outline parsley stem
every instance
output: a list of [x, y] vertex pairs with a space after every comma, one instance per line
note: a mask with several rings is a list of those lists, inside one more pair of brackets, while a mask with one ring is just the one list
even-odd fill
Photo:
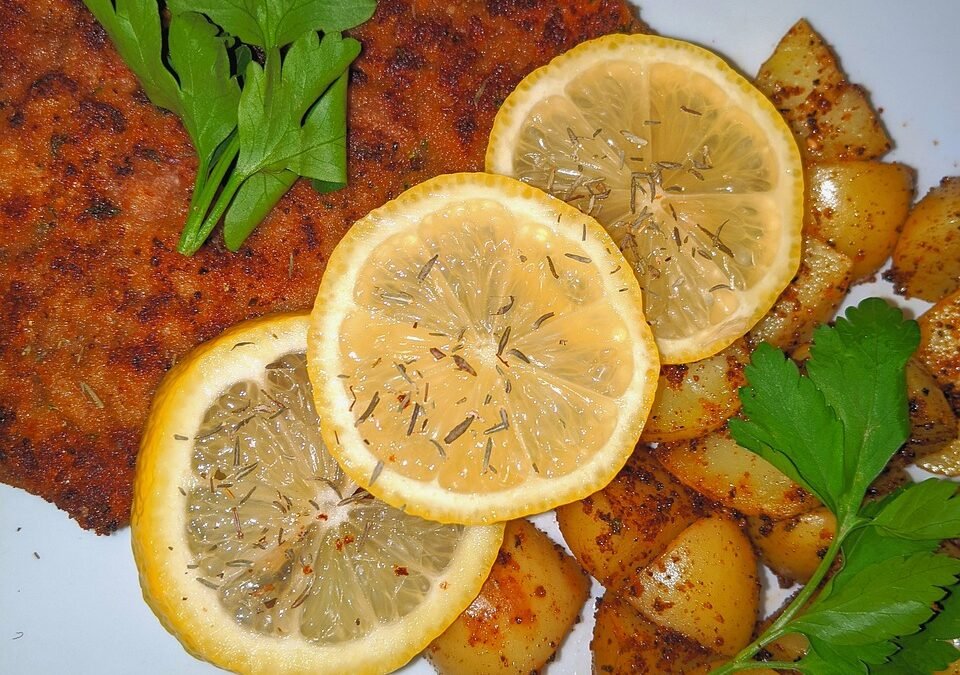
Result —
[[[212, 215], [211, 204], [215, 199], [225, 176], [239, 154], [239, 138], [235, 129], [225, 142], [223, 151], [204, 180], [199, 170], [187, 220], [184, 226], [178, 246], [178, 251], [185, 255], [191, 255], [196, 252], [206, 239], [225, 209], [227, 204], [223, 204], [213, 222], [208, 224]], [[228, 187], [224, 185], [214, 209], [223, 198], [223, 193]], [[200, 171], [205, 168], [201, 164]], [[239, 187], [240, 180], [234, 190]], [[226, 202], [232, 197], [232, 192]]]
[[233, 173], [227, 180], [219, 194], [216, 201], [207, 215], [198, 231], [187, 247], [179, 249], [183, 254], [190, 255], [196, 252], [208, 237], [223, 215], [241, 185], [249, 176], [243, 174]]
[[848, 523], [839, 527], [822, 560], [809, 580], [776, 620], [755, 640], [738, 653], [731, 661], [712, 671], [710, 675], [722, 675], [740, 670], [768, 667], [772, 668], [781, 667], [767, 662], [754, 662], [753, 658], [763, 647], [789, 632], [788, 625], [799, 612], [805, 608], [811, 597], [819, 588], [821, 583], [833, 564], [840, 551], [841, 545], [847, 534], [854, 529]]

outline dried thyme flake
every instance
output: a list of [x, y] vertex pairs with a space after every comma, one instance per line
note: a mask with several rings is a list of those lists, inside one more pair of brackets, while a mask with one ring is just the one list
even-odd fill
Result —
[[489, 463], [491, 458], [493, 445], [491, 438], [488, 438], [485, 448], [481, 473], [486, 473], [489, 467]]
[[534, 330], [538, 330], [544, 322], [555, 316], [555, 312], [547, 312], [539, 317], [534, 323], [533, 326]]
[[82, 391], [97, 409], [104, 409], [105, 405], [101, 398], [97, 394], [90, 385], [83, 381], [80, 381], [79, 386]]
[[424, 264], [418, 273], [417, 276], [418, 281], [420, 282], [424, 281], [438, 260], [439, 256], [437, 253]]
[[384, 465], [383, 460], [377, 462], [371, 474], [371, 477], [369, 483], [371, 485], [376, 482], [380, 475], [383, 469]]
[[401, 291], [392, 291], [381, 289], [380, 294], [381, 299], [388, 302], [392, 302], [407, 305], [413, 302], [413, 296], [408, 293]]
[[628, 130], [620, 130], [620, 134], [629, 142], [641, 148], [647, 145], [648, 143], [646, 140]]
[[253, 486], [238, 502], [238, 506], [242, 506], [245, 502], [249, 500], [249, 499], [257, 488], [257, 486]]
[[407, 432], [407, 436], [411, 436], [415, 428], [415, 425], [420, 414], [421, 406], [419, 402], [415, 402], [414, 407], [408, 427]]
[[548, 255], [546, 258], [550, 271], [552, 275], [555, 279], [559, 279], [559, 274], [558, 274], [552, 258]]
[[466, 418], [449, 431], [443, 439], [444, 443], [449, 445], [455, 441], [466, 432], [475, 419], [474, 415], [467, 415]]
[[429, 442], [435, 446], [442, 459], [443, 458], [447, 458], [445, 452], [441, 444], [434, 439], [430, 437]]
[[462, 357], [454, 353], [453, 357], [457, 370], [463, 371], [475, 377], [477, 376], [477, 373], [471, 365]]
[[403, 378], [403, 379], [412, 384], [413, 382], [407, 373], [405, 365], [401, 363], [396, 363], [395, 366]]
[[508, 350], [507, 354], [512, 355], [528, 364], [531, 363], [530, 359], [522, 352], [518, 349], [515, 348]]
[[489, 435], [509, 428], [509, 418], [504, 408], [500, 408], [499, 412], [501, 421], [497, 424], [483, 431], [483, 435]]
[[355, 423], [355, 427], [357, 427], [369, 418], [374, 411], [380, 400], [379, 391], [374, 393], [374, 394], [370, 402], [365, 410], [358, 418]]
[[501, 315], [505, 314], [511, 310], [515, 302], [515, 295], [508, 295], [507, 297], [509, 298], [508, 302], [499, 308], [493, 315]]
[[501, 356], [508, 342], [512, 328], [508, 325], [504, 330], [499, 339], [498, 344], [497, 357]]

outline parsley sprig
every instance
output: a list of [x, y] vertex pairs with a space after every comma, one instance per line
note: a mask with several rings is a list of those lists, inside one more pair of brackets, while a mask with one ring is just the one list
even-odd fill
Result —
[[[731, 433], [740, 444], [763, 457], [815, 495], [837, 516], [837, 533], [812, 579], [765, 632], [715, 674], [762, 667], [780, 668], [820, 675], [859, 673], [928, 673], [947, 667], [959, 654], [949, 641], [960, 636], [960, 600], [954, 591], [960, 571], [960, 560], [936, 553], [943, 539], [960, 537], [960, 500], [955, 483], [933, 479], [905, 487], [876, 503], [863, 503], [869, 487], [910, 434], [904, 367], [919, 343], [919, 327], [880, 299], [872, 298], [849, 310], [833, 326], [817, 330], [805, 374], [779, 351], [765, 344], [757, 348], [746, 372], [749, 385], [740, 391], [745, 419], [730, 421]], [[805, 657], [796, 663], [759, 663], [753, 659], [764, 646], [791, 632], [805, 635], [811, 645]]]
[[[152, 102], [179, 115], [198, 154], [198, 168], [189, 213], [177, 249], [188, 256], [196, 252], [223, 218], [225, 245], [235, 251], [300, 176], [312, 178], [315, 189], [322, 192], [338, 189], [346, 184], [346, 96], [348, 67], [360, 52], [359, 42], [340, 33], [369, 19], [375, 8], [375, 0], [167, 0], [170, 21], [164, 26], [157, 0], [85, 0]], [[262, 64], [253, 59], [253, 47], [263, 54]]]

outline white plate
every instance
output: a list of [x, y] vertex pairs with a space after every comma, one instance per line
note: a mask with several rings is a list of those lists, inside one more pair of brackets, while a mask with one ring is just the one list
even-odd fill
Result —
[[[960, 82], [956, 74], [960, 48], [955, 32], [960, 23], [960, 3], [947, 0], [918, 3], [828, 0], [759, 3], [754, 0], [645, 0], [641, 16], [663, 34], [692, 40], [720, 52], [751, 75], [795, 20], [805, 15], [836, 49], [851, 80], [867, 86], [897, 146], [888, 159], [904, 162], [918, 169], [918, 189], [921, 196], [943, 176], [960, 174]], [[141, 599], [126, 529], [108, 538], [82, 531], [62, 511], [22, 491], [0, 485], [0, 673], [97, 673], [101, 675], [140, 673], [215, 673], [217, 669], [193, 659], [164, 631]], [[547, 670], [551, 673], [590, 673], [589, 643], [592, 626], [592, 603], [588, 603], [583, 620], [563, 647], [560, 659]], [[896, 301], [889, 286], [881, 282], [856, 288], [853, 299], [875, 294]], [[550, 514], [538, 517], [537, 523], [557, 538], [554, 518]], [[416, 661], [405, 669], [406, 674], [434, 672], [425, 661]]]

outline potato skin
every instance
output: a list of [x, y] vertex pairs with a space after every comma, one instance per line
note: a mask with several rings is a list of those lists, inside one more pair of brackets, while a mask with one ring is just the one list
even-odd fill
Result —
[[782, 350], [790, 350], [810, 340], [815, 328], [829, 320], [843, 301], [850, 286], [853, 263], [847, 256], [819, 240], [807, 237], [804, 242], [801, 264], [796, 276], [782, 293], [774, 306], [749, 333], [749, 340], [754, 344], [768, 342]]
[[655, 673], [683, 675], [694, 672], [708, 672], [707, 666], [717, 659], [710, 651], [686, 637], [658, 626], [643, 617], [631, 606], [609, 590], [598, 603], [591, 649], [593, 656], [593, 673], [597, 675], [626, 675], [632, 673]]
[[749, 539], [731, 519], [721, 516], [700, 519], [672, 541], [665, 552], [645, 568], [637, 572], [623, 591], [624, 598], [645, 617], [657, 625], [679, 632], [720, 655], [733, 655], [748, 644], [756, 623], [759, 606], [759, 586], [756, 557]]
[[958, 420], [947, 399], [929, 370], [918, 359], [911, 359], [905, 368], [911, 428], [910, 436], [907, 442], [910, 450], [920, 457], [943, 446], [957, 438]]
[[748, 532], [760, 555], [762, 561], [782, 579], [788, 582], [806, 583], [819, 565], [835, 534], [836, 520], [833, 514], [824, 506], [788, 519], [776, 521], [764, 516], [748, 518]]
[[725, 428], [694, 440], [660, 444], [656, 451], [657, 457], [669, 472], [688, 487], [726, 506], [746, 515], [768, 515], [775, 518], [791, 517], [819, 505], [816, 499], [760, 456], [738, 445]]
[[938, 302], [918, 318], [921, 334], [921, 341], [916, 356], [927, 368], [943, 391], [955, 414], [960, 415], [960, 291], [956, 291]]
[[807, 168], [805, 233], [829, 244], [852, 260], [851, 276], [853, 283], [872, 277], [892, 253], [907, 216], [914, 195], [915, 171], [902, 164], [871, 161], [850, 161], [833, 164], [817, 164]]
[[509, 673], [527, 675], [542, 668], [552, 657], [575, 622], [589, 594], [590, 580], [572, 557], [525, 519], [507, 523], [504, 541], [497, 559], [477, 598], [450, 627], [427, 648], [424, 654], [440, 673], [462, 674]]
[[931, 302], [935, 302], [960, 288], [960, 177], [946, 177], [914, 206], [908, 216], [893, 252], [893, 265], [887, 277], [895, 285], [895, 291], [908, 297], [916, 297]]
[[726, 421], [740, 410], [738, 389], [746, 383], [743, 370], [750, 357], [745, 340], [739, 340], [714, 356], [689, 364], [662, 365], [655, 399], [641, 437], [644, 442], [674, 441], [694, 438], [724, 425]]
[[799, 20], [783, 37], [773, 53], [761, 67], [755, 81], [756, 86], [773, 101], [790, 126], [805, 157], [814, 161], [834, 161], [878, 158], [889, 150], [891, 142], [865, 92], [862, 88], [847, 81], [832, 50], [806, 20]]
[[648, 447], [639, 446], [625, 467], [608, 486], [591, 496], [556, 509], [558, 524], [565, 541], [583, 568], [607, 588], [615, 588], [633, 570], [646, 565], [663, 552], [671, 540], [697, 519], [696, 510], [688, 490], [661, 466]]

